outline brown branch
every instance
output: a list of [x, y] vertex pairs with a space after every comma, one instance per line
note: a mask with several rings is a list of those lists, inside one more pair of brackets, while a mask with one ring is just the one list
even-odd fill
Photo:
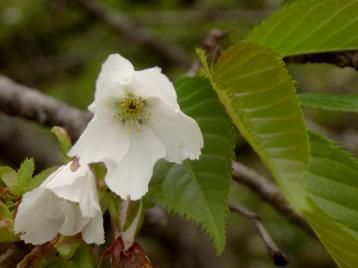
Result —
[[285, 60], [286, 63], [326, 63], [335, 65], [342, 68], [349, 67], [353, 68], [358, 71], [358, 51], [345, 51], [341, 52], [328, 52], [311, 54], [301, 55], [286, 57]]
[[[49, 126], [60, 126], [66, 129], [70, 134], [74, 141], [77, 139], [91, 117], [89, 113], [74, 108], [60, 101], [56, 100], [37, 91], [18, 84], [5, 77], [0, 77], [0, 112], [24, 118], [29, 120], [36, 121], [41, 124]], [[244, 184], [250, 188], [255, 193], [293, 223], [302, 228], [309, 233], [313, 234], [311, 229], [303, 218], [292, 209], [281, 195], [277, 187], [262, 176], [240, 163], [234, 162], [233, 165], [234, 174], [233, 179], [239, 183]]]
[[1, 268], [12, 267], [16, 267], [16, 266], [26, 255], [31, 249], [32, 247], [28, 245], [21, 241], [13, 243], [0, 243], [0, 266]]
[[189, 57], [179, 48], [163, 40], [156, 38], [146, 29], [137, 23], [130, 17], [118, 12], [116, 12], [102, 4], [96, 0], [75, 0], [76, 3], [88, 14], [96, 18], [105, 24], [116, 33], [123, 35], [131, 41], [137, 44], [142, 45], [150, 49], [157, 54], [157, 56], [168, 62], [179, 66], [186, 67], [190, 65]]
[[133, 12], [132, 15], [136, 20], [146, 25], [171, 27], [197, 25], [207, 25], [208, 23], [228, 21], [242, 22], [246, 24], [254, 25], [260, 22], [274, 12], [274, 9], [258, 10], [250, 10], [228, 9], [187, 9], [183, 10], [141, 10]]
[[[5, 77], [0, 77], [0, 112], [6, 113], [34, 121], [50, 126], [58, 125], [63, 127], [69, 131], [73, 140], [76, 140], [87, 123], [91, 116], [88, 112], [81, 111], [32, 89], [20, 85]], [[233, 165], [234, 174], [233, 179], [237, 182], [248, 186], [252, 192], [256, 194], [269, 204], [290, 221], [309, 233], [314, 235], [311, 229], [303, 218], [292, 209], [282, 197], [277, 187], [262, 176], [240, 163], [234, 162]], [[276, 258], [277, 263], [284, 263], [284, 257], [276, 252], [280, 252], [273, 244], [269, 242], [269, 235], [265, 234], [265, 230], [257, 223], [258, 217], [251, 216], [257, 230], [263, 238], [272, 255]], [[146, 219], [152, 222], [158, 222], [162, 225], [166, 225], [166, 220], [159, 214], [154, 217]], [[241, 214], [244, 214], [241, 208]], [[246, 213], [246, 216], [251, 215]]]
[[256, 231], [264, 243], [275, 265], [284, 266], [288, 264], [288, 259], [275, 243], [265, 228], [261, 221], [261, 218], [255, 213], [251, 211], [247, 208], [237, 204], [231, 203], [229, 205], [230, 210], [237, 213], [251, 222]]
[[23, 86], [3, 76], [0, 76], [0, 111], [6, 114], [13, 115], [37, 122], [43, 125], [50, 126], [61, 126], [67, 130], [73, 140], [77, 139], [91, 117], [90, 113], [83, 112], [60, 101], [40, 93], [39, 91]]
[[281, 194], [277, 186], [261, 175], [242, 164], [237, 162], [233, 162], [233, 173], [234, 171], [233, 179], [238, 183], [246, 185], [247, 187], [259, 196], [270, 205], [283, 216], [287, 218], [290, 222], [301, 228], [311, 235], [315, 236], [312, 230], [303, 217], [293, 210]]
[[[210, 66], [213, 65], [220, 56], [222, 53], [222, 43], [226, 36], [227, 36], [227, 32], [224, 31], [220, 29], [212, 29], [207, 35], [203, 43], [202, 48], [205, 51], [207, 58], [208, 63]], [[191, 67], [187, 73], [188, 76], [192, 76], [196, 75], [199, 71], [201, 67], [201, 64], [198, 59], [195, 59], [191, 66]]]

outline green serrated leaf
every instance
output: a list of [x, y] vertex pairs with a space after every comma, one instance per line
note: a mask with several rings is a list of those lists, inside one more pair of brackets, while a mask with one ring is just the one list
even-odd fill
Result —
[[35, 166], [34, 162], [32, 158], [28, 158], [30, 159], [25, 159], [21, 165], [17, 173], [17, 180], [16, 185], [11, 188], [10, 189], [11, 192], [16, 195], [20, 195], [24, 193], [28, 190], [28, 186], [34, 172]]
[[66, 130], [60, 127], [56, 126], [52, 128], [51, 131], [55, 136], [58, 142], [61, 153], [63, 158], [65, 162], [67, 162], [71, 159], [67, 154], [70, 149], [71, 149], [72, 145], [71, 139]]
[[303, 118], [295, 93], [295, 85], [279, 57], [270, 50], [251, 43], [241, 43], [230, 48], [220, 57], [212, 72], [211, 76], [216, 90], [227, 111], [240, 131], [272, 172], [286, 196], [296, 208], [305, 207], [307, 202], [304, 197], [303, 177], [309, 157], [309, 145]]
[[0, 219], [0, 243], [7, 243], [14, 242], [19, 240], [18, 236], [14, 234], [13, 227], [14, 224], [12, 219]]
[[358, 267], [358, 206], [358, 160], [332, 142], [317, 134], [310, 133], [311, 151], [311, 159], [307, 174], [307, 184], [308, 198], [311, 204], [312, 210], [305, 211], [305, 215], [321, 240], [337, 263], [342, 268], [351, 268]]
[[199, 48], [196, 48], [195, 51], [199, 61], [205, 72], [205, 74], [209, 74], [209, 66], [207, 58], [206, 53], [203, 49]]
[[342, 94], [320, 93], [306, 93], [304, 94], [299, 94], [299, 99], [302, 107], [303, 106], [333, 111], [354, 112], [358, 112], [358, 94]]
[[203, 133], [204, 139], [204, 147], [200, 159], [195, 161], [186, 160], [181, 165], [161, 161], [157, 163], [150, 187], [149, 197], [162, 205], [170, 211], [181, 215], [201, 225], [208, 233], [214, 241], [215, 248], [219, 254], [223, 251], [225, 243], [226, 217], [228, 212], [227, 201], [230, 186], [234, 139], [230, 121], [218, 100], [208, 80], [204, 78], [180, 79], [176, 84], [179, 103], [183, 111], [197, 121]]
[[32, 178], [29, 183], [27, 189], [28, 191], [36, 188], [40, 186], [43, 181], [51, 174], [58, 169], [58, 166], [54, 166], [43, 170]]
[[1, 243], [8, 242], [13, 242], [19, 240], [18, 237], [14, 234], [13, 227], [13, 223], [12, 214], [8, 207], [4, 203], [0, 201], [0, 241]]
[[7, 204], [4, 204], [1, 200], [0, 203], [0, 220], [6, 218], [12, 218], [12, 214], [6, 205]]
[[4, 243], [5, 242], [13, 242], [18, 240], [18, 237], [14, 234], [13, 229], [13, 223], [12, 214], [8, 207], [4, 203], [0, 201], [0, 242]]
[[358, 49], [358, 21], [357, 17], [358, 11], [358, 0], [324, 0], [320, 1], [314, 0], [301, 0], [293, 3], [282, 8], [263, 22], [250, 33], [247, 40], [253, 42], [272, 48], [283, 56], [298, 55], [311, 53], [335, 51], [350, 50]]
[[16, 171], [11, 168], [6, 166], [2, 166], [1, 168], [0, 166], [0, 178], [3, 183], [8, 187], [11, 188], [15, 186], [17, 181], [17, 175]]

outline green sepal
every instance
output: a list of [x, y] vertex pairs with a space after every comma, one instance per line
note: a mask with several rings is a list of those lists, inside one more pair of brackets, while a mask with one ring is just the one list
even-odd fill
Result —
[[13, 218], [12, 213], [6, 205], [1, 200], [0, 203], [0, 241], [1, 243], [18, 241], [19, 240], [18, 236], [14, 234], [13, 227], [14, 222], [13, 221], [12, 216]]
[[60, 236], [58, 240], [56, 242], [54, 246], [60, 255], [63, 259], [68, 260], [72, 258], [81, 244], [82, 240], [80, 238], [76, 237], [70, 237]]
[[69, 150], [71, 149], [72, 145], [71, 139], [66, 130], [60, 127], [56, 126], [52, 128], [51, 131], [55, 136], [57, 140], [63, 159], [65, 162], [69, 162], [71, 159], [72, 158], [67, 155]]
[[3, 183], [6, 187], [11, 188], [15, 186], [16, 185], [17, 177], [17, 172], [11, 168], [6, 166], [2, 166], [1, 168], [0, 166], [0, 178]]

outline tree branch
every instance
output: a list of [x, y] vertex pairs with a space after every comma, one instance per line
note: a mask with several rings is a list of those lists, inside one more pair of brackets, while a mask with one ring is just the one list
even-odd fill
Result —
[[[91, 117], [90, 113], [79, 110], [53, 98], [45, 95], [33, 89], [20, 85], [5, 77], [0, 76], [0, 112], [34, 121], [47, 126], [60, 126], [66, 129], [74, 142], [79, 136]], [[309, 233], [313, 234], [312, 230], [303, 218], [292, 209], [281, 195], [279, 189], [265, 178], [242, 164], [234, 161], [233, 166], [234, 174], [233, 178], [236, 182], [246, 185], [255, 193], [268, 203], [291, 222], [302, 228]]]
[[[210, 31], [207, 35], [203, 43], [202, 48], [205, 52], [207, 56], [208, 63], [210, 66], [215, 63], [222, 53], [222, 47], [221, 45], [223, 41], [227, 35], [227, 33], [220, 29], [214, 29], [210, 30]], [[191, 66], [191, 67], [187, 73], [188, 76], [192, 76], [196, 75], [199, 71], [201, 67], [201, 64], [198, 59], [195, 59]]]
[[287, 218], [290, 222], [301, 228], [311, 235], [315, 236], [311, 228], [307, 223], [303, 217], [295, 212], [286, 201], [282, 196], [277, 186], [261, 175], [242, 164], [237, 162], [233, 162], [233, 173], [234, 171], [233, 179], [238, 183], [246, 185], [248, 188], [259, 196], [270, 205], [283, 216]]
[[90, 113], [83, 112], [60, 101], [40, 93], [39, 91], [23, 86], [3, 76], [0, 76], [0, 111], [6, 114], [13, 115], [37, 122], [43, 125], [50, 126], [61, 126], [67, 130], [73, 140], [77, 139], [91, 117]]
[[342, 68], [349, 67], [353, 68], [358, 71], [358, 51], [345, 51], [341, 52], [328, 52], [311, 54], [301, 55], [286, 57], [285, 60], [286, 63], [323, 63], [332, 64]]
[[143, 10], [135, 11], [132, 15], [135, 19], [143, 24], [153, 26], [161, 26], [172, 27], [196, 25], [207, 25], [208, 23], [228, 21], [243, 22], [247, 24], [253, 25], [258, 23], [275, 11], [274, 9], [256, 10], [228, 9], [186, 9], [184, 10]]
[[123, 35], [131, 41], [137, 44], [145, 46], [154, 52], [164, 60], [178, 66], [187, 67], [190, 65], [190, 61], [186, 54], [178, 47], [168, 43], [164, 40], [160, 40], [151, 35], [147, 30], [139, 25], [130, 17], [112, 10], [96, 0], [74, 0], [85, 12], [101, 21], [118, 34]]
[[251, 222], [256, 231], [264, 243], [275, 265], [284, 266], [288, 264], [288, 259], [275, 243], [265, 228], [261, 221], [261, 218], [255, 213], [251, 211], [247, 208], [237, 204], [231, 203], [229, 205], [230, 210], [237, 213]]

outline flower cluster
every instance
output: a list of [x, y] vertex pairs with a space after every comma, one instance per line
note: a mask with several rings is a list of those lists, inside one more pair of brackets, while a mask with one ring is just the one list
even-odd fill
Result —
[[97, 81], [94, 102], [88, 107], [94, 116], [81, 136], [69, 152], [69, 156], [79, 159], [79, 167], [75, 167], [69, 163], [61, 167], [46, 179], [39, 188], [25, 194], [19, 207], [15, 220], [15, 229], [22, 239], [33, 244], [41, 244], [54, 238], [57, 233], [68, 236], [80, 233], [86, 242], [100, 244], [104, 242], [104, 235], [102, 214], [99, 203], [95, 177], [87, 164], [100, 162], [104, 163], [107, 169], [105, 181], [109, 189], [125, 200], [139, 200], [148, 190], [148, 185], [156, 162], [161, 159], [180, 164], [185, 159], [198, 159], [203, 145], [203, 139], [200, 129], [195, 121], [183, 113], [178, 105], [175, 89], [166, 76], [162, 74], [160, 69], [156, 67], [139, 71], [135, 71], [133, 66], [129, 61], [117, 54], [109, 56], [103, 65]]

